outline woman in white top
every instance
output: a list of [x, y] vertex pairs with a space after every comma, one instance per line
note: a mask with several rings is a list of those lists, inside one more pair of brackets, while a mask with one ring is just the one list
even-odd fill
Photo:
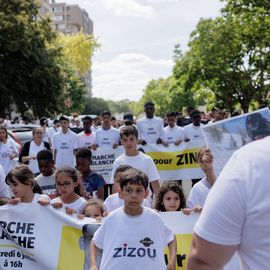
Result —
[[8, 140], [8, 136], [7, 129], [3, 127], [0, 127], [0, 162], [4, 169], [6, 175], [18, 164], [15, 159], [17, 156], [18, 158], [18, 151], [17, 151], [15, 143], [9, 139]]

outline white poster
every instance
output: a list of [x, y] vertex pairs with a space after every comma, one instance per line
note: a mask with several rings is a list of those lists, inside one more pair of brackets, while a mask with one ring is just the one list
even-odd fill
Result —
[[214, 167], [217, 175], [219, 174], [225, 165], [228, 160], [235, 151], [244, 145], [254, 140], [261, 139], [266, 136], [270, 135], [270, 112], [268, 108], [265, 108], [260, 110], [238, 116], [221, 121], [203, 126], [202, 129], [204, 136], [206, 144], [210, 149], [214, 157]]

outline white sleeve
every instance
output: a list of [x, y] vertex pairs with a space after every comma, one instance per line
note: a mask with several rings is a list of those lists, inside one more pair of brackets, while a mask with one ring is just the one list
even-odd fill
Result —
[[9, 198], [10, 196], [9, 189], [6, 183], [5, 182], [5, 175], [3, 167], [0, 164], [0, 197], [2, 197]]
[[245, 177], [247, 177], [244, 171], [243, 166], [235, 154], [232, 157], [226, 165], [209, 193], [202, 213], [194, 228], [195, 233], [205, 240], [218, 244], [229, 245], [236, 245], [240, 244], [242, 231], [242, 227], [245, 221], [246, 203], [247, 194]]
[[52, 144], [52, 148], [55, 149], [57, 149], [57, 142], [58, 142], [57, 138], [57, 134], [56, 132], [53, 136]]
[[10, 140], [10, 142], [12, 146], [13, 152], [17, 154], [19, 154], [17, 148], [16, 149], [16, 144], [14, 143], [15, 142]]
[[74, 149], [78, 149], [79, 147], [79, 137], [77, 134], [74, 144]]
[[103, 223], [102, 224], [94, 234], [93, 239], [92, 239], [94, 243], [99, 249], [103, 249], [104, 247], [105, 242], [104, 244], [104, 242], [106, 231], [107, 226], [109, 217], [108, 217], [106, 218], [105, 218]]
[[114, 182], [114, 177], [115, 171], [119, 166], [118, 162], [117, 161], [116, 159], [113, 164], [113, 168], [112, 169], [110, 183], [113, 184]]
[[150, 182], [157, 180], [160, 180], [160, 176], [156, 166], [152, 158], [150, 158], [148, 164], [149, 164], [148, 168], [148, 172], [147, 175], [149, 179], [149, 183]]

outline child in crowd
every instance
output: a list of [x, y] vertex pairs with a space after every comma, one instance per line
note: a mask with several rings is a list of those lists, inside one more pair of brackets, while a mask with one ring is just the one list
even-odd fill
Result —
[[[124, 206], [124, 202], [122, 198], [119, 197], [119, 193], [118, 192], [120, 188], [120, 179], [123, 172], [127, 170], [132, 168], [131, 166], [127, 165], [121, 165], [115, 170], [114, 177], [114, 182], [113, 191], [114, 193], [108, 197], [106, 199], [104, 202], [105, 213], [106, 215], [110, 212], [117, 209], [118, 208]], [[143, 202], [143, 206], [150, 207], [146, 199], [144, 199]]]
[[19, 202], [28, 203], [36, 203], [38, 202], [42, 204], [43, 202], [47, 204], [48, 203], [50, 202], [50, 198], [47, 195], [43, 194], [41, 189], [39, 185], [35, 182], [33, 173], [32, 172], [28, 167], [27, 165], [19, 165], [11, 170], [7, 176], [6, 179], [6, 184], [10, 186], [12, 192], [15, 198], [8, 201], [9, 204], [18, 204]]
[[[112, 173], [111, 184], [115, 180], [113, 179], [115, 170], [121, 165], [129, 165], [135, 168], [143, 171], [147, 176], [149, 180], [152, 189], [156, 197], [160, 189], [159, 182], [160, 177], [156, 166], [152, 158], [149, 156], [137, 150], [138, 137], [138, 133], [137, 129], [133, 126], [126, 126], [121, 129], [120, 134], [121, 138], [121, 142], [125, 149], [125, 153], [121, 155], [114, 161]], [[149, 195], [148, 201], [151, 205], [151, 196]], [[149, 193], [151, 193], [150, 191], [149, 189]]]
[[198, 153], [197, 160], [201, 168], [205, 174], [206, 175], [204, 178], [194, 185], [190, 192], [187, 202], [187, 206], [192, 209], [197, 209], [197, 213], [201, 211], [204, 204], [207, 196], [216, 179], [216, 176], [213, 167], [213, 157], [211, 153], [209, 148], [202, 148]]
[[180, 185], [172, 181], [170, 181], [162, 184], [160, 191], [157, 197], [156, 202], [155, 209], [162, 212], [171, 211], [182, 211], [180, 210], [186, 207], [186, 203], [183, 191]]
[[98, 219], [96, 220], [101, 221], [104, 212], [103, 203], [101, 200], [96, 199], [92, 199], [88, 201], [84, 209], [83, 213], [85, 217], [88, 217]]
[[54, 208], [62, 208], [63, 206], [67, 209], [67, 213], [71, 214], [75, 212], [81, 214], [85, 208], [86, 202], [84, 198], [80, 196], [80, 189], [77, 172], [74, 168], [66, 166], [67, 167], [62, 167], [56, 170], [55, 175], [56, 186], [60, 196], [52, 200], [51, 203]]
[[[175, 236], [169, 228], [163, 222], [158, 213], [148, 208], [142, 207], [143, 200], [147, 197], [148, 189], [148, 179], [145, 173], [137, 169], [131, 168], [122, 173], [120, 180], [120, 188], [119, 195], [124, 201], [124, 206], [110, 213], [96, 232], [91, 243], [91, 270], [98, 269], [96, 260], [98, 249], [103, 249], [103, 254], [101, 262], [100, 270], [128, 269], [133, 265], [139, 265], [145, 269], [157, 269], [155, 270], [165, 269], [170, 270], [175, 269], [176, 259], [176, 241]], [[163, 251], [167, 245], [169, 248], [169, 262], [166, 268]]]
[[104, 198], [104, 188], [105, 182], [102, 176], [96, 173], [91, 171], [90, 167], [91, 163], [91, 158], [92, 154], [90, 149], [86, 148], [79, 148], [76, 154], [76, 167], [82, 175], [82, 185], [84, 189], [84, 191], [82, 195], [87, 199], [92, 198], [95, 191], [97, 191], [97, 198], [101, 199], [102, 201]]
[[41, 151], [37, 153], [37, 158], [39, 169], [41, 173], [36, 177], [36, 182], [38, 183], [42, 190], [44, 194], [46, 194], [52, 199], [56, 197], [57, 197], [57, 192], [55, 182], [54, 165], [52, 152], [46, 149]]

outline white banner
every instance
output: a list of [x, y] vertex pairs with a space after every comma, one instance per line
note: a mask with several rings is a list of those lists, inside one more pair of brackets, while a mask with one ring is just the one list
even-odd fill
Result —
[[[155, 163], [160, 174], [161, 180], [186, 180], [202, 178], [204, 175], [197, 162], [196, 163], [197, 154], [200, 148], [204, 146], [204, 142], [182, 142], [179, 146], [171, 145], [167, 147], [162, 145], [150, 144], [143, 146], [138, 144], [138, 150], [143, 152], [148, 155], [151, 156]], [[123, 146], [120, 146], [116, 149], [99, 148], [95, 151], [92, 151], [92, 164], [91, 169], [95, 172], [100, 174], [104, 177], [105, 181], [109, 182], [111, 175], [113, 163], [115, 159], [119, 156], [125, 152]]]
[[[67, 215], [64, 210], [57, 210], [49, 206], [44, 207], [36, 204], [26, 204], [22, 203], [16, 206], [8, 205], [0, 207], [0, 270], [7, 270], [21, 269], [26, 270], [75, 270], [79, 269], [84, 270], [89, 270], [89, 245], [91, 236], [100, 224], [89, 223], [94, 220], [85, 218], [81, 221], [74, 216]], [[185, 269], [186, 259], [191, 244], [192, 230], [198, 216], [197, 214], [186, 216], [179, 212], [160, 213], [162, 218], [177, 236], [178, 245], [177, 252], [177, 269]], [[165, 250], [165, 261], [167, 258], [168, 250]]]
[[15, 206], [10, 205], [0, 206], [0, 270], [7, 270], [21, 269], [30, 270], [51, 270], [55, 269], [64, 270], [89, 269], [89, 265], [85, 268], [86, 259], [89, 254], [89, 246], [90, 240], [83, 234], [82, 229], [86, 230], [84, 224], [89, 224], [91, 220], [86, 218], [82, 220], [73, 218], [66, 214], [64, 210], [57, 210], [49, 206], [44, 207], [36, 204], [22, 203]]

